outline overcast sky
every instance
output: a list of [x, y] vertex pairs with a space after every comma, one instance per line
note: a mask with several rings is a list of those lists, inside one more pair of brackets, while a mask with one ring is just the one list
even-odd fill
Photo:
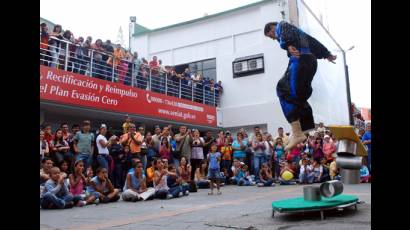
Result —
[[[117, 42], [117, 37], [120, 26], [122, 27], [124, 41], [128, 46], [128, 28], [130, 16], [136, 16], [138, 23], [150, 29], [161, 27], [201, 17], [207, 14], [213, 14], [255, 2], [260, 0], [177, 0], [173, 1], [161, 0], [89, 0], [85, 1], [75, 0], [40, 0], [40, 16], [62, 26], [64, 30], [71, 30], [75, 37], [82, 36], [92, 36], [94, 41], [99, 38], [103, 40], [109, 39], [113, 42]], [[331, 33], [345, 50], [354, 45], [355, 48], [347, 53], [347, 63], [349, 67], [350, 83], [352, 100], [358, 107], [371, 107], [371, 71], [370, 67], [371, 41], [370, 0], [304, 0], [309, 4], [316, 14], [322, 14], [325, 24]]]

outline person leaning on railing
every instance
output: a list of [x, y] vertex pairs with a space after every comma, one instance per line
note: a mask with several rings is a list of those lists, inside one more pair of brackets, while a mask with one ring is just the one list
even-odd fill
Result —
[[47, 66], [49, 65], [48, 61], [51, 59], [48, 57], [50, 54], [48, 50], [48, 45], [50, 37], [48, 31], [48, 27], [46, 23], [41, 23], [40, 26], [40, 63], [43, 65]]
[[105, 79], [103, 71], [104, 65], [103, 67], [102, 58], [102, 52], [104, 52], [105, 51], [103, 47], [102, 46], [102, 41], [101, 39], [97, 39], [96, 42], [91, 45], [91, 48], [94, 50], [93, 55], [93, 70], [92, 76], [101, 79]]
[[[121, 46], [120, 44], [117, 44], [114, 50], [113, 56], [110, 56], [108, 60], [107, 59], [107, 64], [114, 67], [114, 68], [118, 70], [118, 67], [120, 63], [120, 60], [124, 58], [125, 57], [125, 53], [122, 51]], [[122, 83], [124, 80], [122, 74], [122, 79], [118, 79], [120, 80], [118, 81]], [[118, 74], [117, 75], [118, 77]]]
[[57, 25], [59, 24], [55, 25], [52, 32], [48, 34], [51, 36], [51, 37], [49, 41], [49, 49], [52, 59], [50, 64], [50, 68], [51, 67], [55, 68], [57, 66], [58, 62], [58, 61], [60, 42], [58, 39], [62, 40], [63, 39], [62, 34], [62, 29], [61, 25]]

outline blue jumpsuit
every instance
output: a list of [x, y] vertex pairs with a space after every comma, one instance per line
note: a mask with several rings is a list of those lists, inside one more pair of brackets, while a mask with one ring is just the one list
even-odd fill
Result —
[[278, 82], [276, 89], [284, 115], [289, 123], [299, 120], [303, 131], [315, 128], [312, 109], [307, 101], [310, 97], [312, 93], [311, 83], [316, 72], [317, 68], [317, 59], [327, 58], [331, 53], [319, 42], [315, 39], [296, 27], [282, 20], [276, 27], [275, 34], [281, 48], [287, 50], [290, 45], [294, 46], [301, 54], [299, 58], [293, 57], [288, 51], [289, 63], [287, 69], [284, 75]]

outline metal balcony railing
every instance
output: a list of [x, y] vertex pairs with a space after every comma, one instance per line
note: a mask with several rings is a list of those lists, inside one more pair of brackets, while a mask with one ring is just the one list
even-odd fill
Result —
[[72, 43], [68, 41], [59, 39], [54, 37], [49, 38], [57, 41], [57, 45], [40, 43], [40, 64], [87, 76], [118, 83], [175, 97], [193, 101], [217, 107], [220, 103], [219, 90], [212, 86], [191, 80], [187, 80], [157, 69], [153, 69], [143, 63], [139, 67], [134, 63], [124, 59], [117, 61], [115, 57], [111, 54], [95, 50], [91, 48], [84, 53], [84, 48], [77, 44]]

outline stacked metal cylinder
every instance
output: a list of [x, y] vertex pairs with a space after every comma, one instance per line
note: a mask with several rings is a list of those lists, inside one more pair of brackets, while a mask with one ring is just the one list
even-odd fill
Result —
[[362, 163], [362, 157], [356, 155], [357, 146], [356, 142], [346, 139], [341, 139], [338, 143], [337, 153], [336, 164], [340, 169], [340, 173], [342, 182], [346, 184], [356, 184], [360, 183], [360, 170]]

